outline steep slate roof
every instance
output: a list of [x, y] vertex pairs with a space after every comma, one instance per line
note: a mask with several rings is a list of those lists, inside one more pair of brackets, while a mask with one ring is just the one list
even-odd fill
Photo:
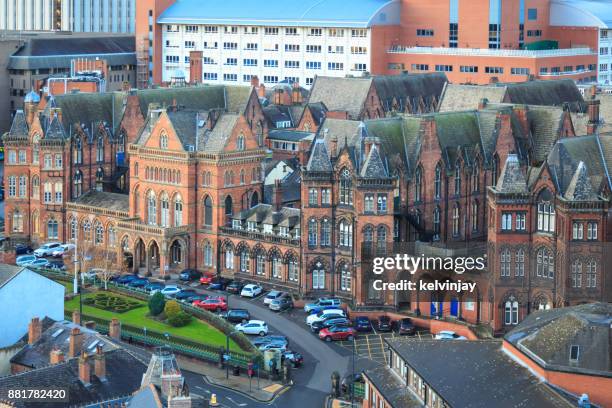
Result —
[[8, 133], [9, 137], [14, 138], [27, 139], [29, 131], [28, 127], [23, 110], [17, 110], [14, 115], [11, 127]]
[[565, 198], [571, 200], [588, 201], [597, 199], [597, 195], [590, 181], [584, 162], [580, 161], [578, 165], [575, 173], [565, 193]]
[[[146, 370], [146, 364], [124, 349], [118, 349], [105, 353], [106, 363], [106, 381], [101, 381], [94, 375], [94, 369], [91, 370], [92, 374], [91, 384], [86, 386], [79, 380], [78, 367], [78, 358], [74, 358], [65, 362], [13, 375], [0, 378], [0, 395], [6, 396], [9, 389], [28, 388], [66, 389], [71, 405], [79, 406], [130, 394], [140, 388], [142, 377]], [[11, 406], [20, 407], [27, 407], [32, 405], [23, 401], [10, 400]], [[67, 403], [61, 402], [57, 403], [47, 402], [43, 406], [53, 408], [65, 407]]]
[[417, 112], [417, 106], [415, 102], [422, 97], [425, 103], [427, 112], [435, 110], [435, 104], [439, 102], [442, 92], [447, 81], [445, 73], [427, 73], [425, 74], [408, 74], [377, 76], [373, 77], [373, 83], [385, 111], [390, 111], [394, 100], [401, 105], [399, 111], [404, 111], [406, 104], [409, 103], [412, 107], [412, 112]]
[[323, 102], [329, 111], [346, 111], [353, 119], [357, 119], [363, 108], [368, 93], [372, 84], [372, 78], [349, 78], [333, 77], [317, 76], [312, 86], [308, 103]]
[[167, 114], [170, 121], [184, 149], [188, 151], [190, 146], [194, 149], [204, 138], [206, 128], [201, 121], [203, 121], [207, 116], [207, 112], [203, 111], [185, 110], [180, 110], [176, 111], [168, 111]]
[[129, 195], [109, 192], [103, 192], [91, 190], [72, 201], [77, 204], [101, 208], [113, 211], [121, 211], [125, 212], [129, 211]]
[[16, 276], [23, 270], [27, 268], [22, 267], [6, 264], [0, 264], [0, 288]]
[[[599, 94], [595, 97], [600, 101], [600, 123], [597, 128], [599, 133], [612, 132], [612, 94]], [[587, 134], [587, 125], [589, 121], [589, 115], [585, 112], [571, 112], [572, 121], [576, 135], [583, 135]]]
[[208, 153], [221, 153], [223, 150], [239, 118], [239, 114], [225, 113], [227, 114], [222, 114], [211, 131], [206, 133], [203, 139], [203, 144], [201, 141], [199, 144], [198, 150]]
[[533, 152], [533, 159], [537, 162], [542, 162], [550, 151], [555, 142], [560, 135], [559, 134], [564, 114], [563, 108], [559, 107], [537, 106], [530, 106], [527, 115], [531, 127]]
[[54, 116], [46, 130], [44, 139], [55, 139], [62, 140], [66, 138], [66, 134], [62, 125], [59, 120], [58, 116]]
[[319, 138], [320, 139], [316, 139], [312, 147], [308, 163], [306, 167], [307, 171], [314, 171], [321, 172], [332, 171], [332, 167], [328, 151], [325, 144], [324, 140]]
[[[543, 360], [546, 365], [564, 371], [595, 373], [612, 379], [612, 345], [610, 338], [612, 319], [612, 305], [608, 303], [589, 303], [581, 305], [535, 312], [529, 315], [517, 326], [505, 335], [505, 339], [520, 350], [526, 350]], [[578, 345], [580, 349], [578, 361], [570, 363], [569, 358], [570, 349], [571, 345]]]
[[386, 401], [390, 403], [392, 408], [419, 408], [423, 406], [399, 379], [398, 376], [393, 374], [390, 369], [384, 366], [377, 367], [365, 370], [363, 373], [367, 378], [376, 388], [381, 394]]
[[561, 106], [565, 104], [569, 105], [571, 111], [584, 111], [585, 106], [583, 97], [574, 81], [569, 79], [561, 80], [549, 80], [529, 81], [521, 83], [506, 84], [506, 95], [503, 102], [518, 104], [549, 106]]
[[[304, 110], [307, 109], [309, 110], [313, 118], [317, 124], [321, 124], [325, 118], [325, 115], [328, 110], [326, 106], [323, 102], [312, 102], [314, 103], [309, 103], [305, 106]], [[300, 118], [296, 119], [301, 120], [301, 115]], [[301, 114], [303, 115], [303, 110]]]
[[499, 178], [496, 188], [497, 191], [503, 193], [527, 193], [527, 181], [519, 162], [517, 155], [513, 154], [509, 154], [507, 158]]
[[[57, 95], [52, 98], [56, 107], [61, 108], [62, 114], [62, 122], [65, 132], [69, 134], [70, 127], [76, 125], [83, 125], [90, 130], [93, 124], [104, 122], [115, 131], [118, 127], [122, 116], [123, 106], [124, 94], [118, 92], [108, 93], [81, 93]], [[49, 113], [45, 112], [45, 116], [49, 117]], [[50, 107], [49, 104], [46, 109]]]
[[316, 134], [309, 132], [301, 131], [286, 129], [276, 129], [271, 131], [270, 129], [268, 137], [271, 140], [278, 140], [296, 142], [304, 140], [312, 140]]
[[447, 83], [444, 90], [440, 103], [439, 112], [470, 110], [477, 109], [479, 103], [482, 99], [486, 99], [492, 103], [498, 103], [502, 102], [507, 89], [501, 86], [483, 85], [464, 85]]
[[[139, 100], [141, 112], [146, 116], [150, 104], [161, 106], [171, 106], [174, 102], [181, 107], [185, 107], [197, 110], [222, 109], [225, 107], [225, 87], [220, 85], [213, 85], [211, 86], [176, 88], [169, 88], [147, 89], [135, 91]], [[251, 88], [244, 87], [248, 90]], [[229, 92], [233, 95], [235, 93]], [[237, 107], [231, 106], [235, 109]]]
[[373, 145], [361, 169], [360, 176], [366, 178], [384, 178], [388, 176], [387, 173], [386, 168], [382, 160], [378, 147], [375, 145]]
[[474, 408], [495, 407], [506, 408], [523, 406], [546, 408], [570, 407], [574, 406], [554, 392], [527, 369], [515, 362], [501, 350], [501, 343], [497, 341], [427, 340], [416, 341], [412, 339], [397, 338], [385, 340], [398, 355], [443, 399], [454, 407], [469, 407]]
[[457, 147], [464, 147], [470, 149], [477, 149], [482, 152], [481, 145], [480, 131], [476, 113], [472, 112], [451, 112], [434, 114], [433, 119], [435, 120], [438, 139], [443, 158], [448, 169], [454, 168], [456, 158]]

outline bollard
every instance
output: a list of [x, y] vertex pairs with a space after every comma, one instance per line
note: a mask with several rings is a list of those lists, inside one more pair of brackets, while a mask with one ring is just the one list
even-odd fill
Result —
[[217, 401], [217, 399], [216, 394], [211, 394], [211, 396], [209, 406], [212, 407], [218, 407], [219, 405]]

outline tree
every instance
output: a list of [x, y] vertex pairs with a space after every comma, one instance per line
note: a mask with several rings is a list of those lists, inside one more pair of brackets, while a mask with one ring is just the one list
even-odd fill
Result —
[[104, 284], [104, 289], [108, 290], [108, 282], [113, 275], [114, 271], [111, 266], [116, 265], [116, 253], [112, 251], [99, 247], [88, 247], [84, 259], [84, 266], [87, 266], [87, 270], [96, 270], [96, 278], [101, 280]]
[[162, 293], [158, 291], [151, 297], [148, 303], [149, 311], [152, 316], [156, 316], [160, 314], [164, 311], [165, 305], [166, 304], [164, 296]]
[[164, 312], [166, 316], [166, 318], [170, 318], [176, 315], [180, 312], [181, 312], [181, 308], [177, 301], [173, 301], [175, 300], [171, 300], [165, 303]]

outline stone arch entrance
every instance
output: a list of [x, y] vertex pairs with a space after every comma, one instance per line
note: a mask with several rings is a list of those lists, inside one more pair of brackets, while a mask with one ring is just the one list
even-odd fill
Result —
[[186, 246], [184, 242], [180, 239], [175, 239], [170, 246], [170, 262], [171, 268], [175, 269], [179, 271], [187, 267], [187, 255]]
[[160, 250], [158, 245], [156, 241], [152, 240], [149, 244], [147, 254], [147, 262], [148, 260], [147, 269], [147, 273], [155, 273], [155, 272], [159, 273], [160, 261]]
[[133, 263], [134, 271], [137, 272], [142, 268], [146, 268], [147, 263], [145, 245], [142, 239], [138, 238], [134, 245], [134, 259]]

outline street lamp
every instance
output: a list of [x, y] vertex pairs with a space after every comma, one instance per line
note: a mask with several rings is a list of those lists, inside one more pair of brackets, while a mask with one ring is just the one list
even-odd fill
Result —
[[237, 330], [232, 331], [226, 335], [226, 351], [224, 357], [226, 368], [226, 380], [229, 379], [229, 363], [230, 357], [229, 342], [230, 336], [238, 332]]

